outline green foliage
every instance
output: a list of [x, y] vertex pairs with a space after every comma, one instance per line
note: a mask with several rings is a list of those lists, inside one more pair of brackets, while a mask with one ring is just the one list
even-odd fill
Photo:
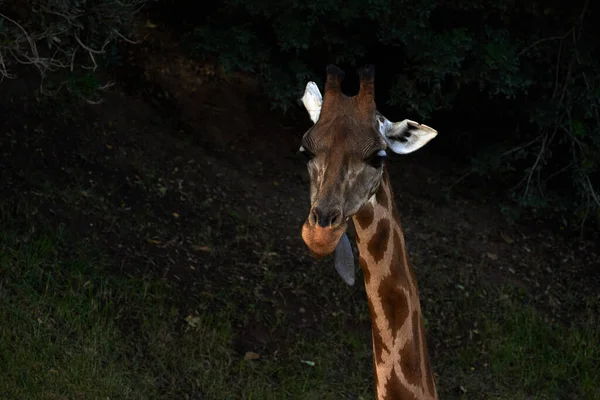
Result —
[[[588, 2], [573, 8], [554, 1], [543, 5], [530, 1], [517, 4], [508, 0], [497, 2], [456, 0], [442, 3], [431, 0], [420, 2], [381, 0], [362, 1], [358, 0], [294, 1], [226, 0], [195, 22], [193, 32], [186, 37], [197, 56], [214, 56], [228, 69], [256, 73], [263, 79], [264, 87], [274, 106], [284, 109], [296, 103], [308, 78], [321, 83], [324, 64], [331, 62], [355, 67], [365, 62], [374, 62], [387, 72], [378, 78], [387, 85], [378, 89], [379, 103], [402, 110], [414, 118], [434, 119], [439, 111], [453, 111], [458, 119], [437, 124], [439, 131], [451, 136], [454, 123], [462, 124], [464, 119], [474, 120], [467, 147], [474, 150], [474, 168], [479, 175], [501, 181], [516, 204], [559, 215], [568, 210], [568, 224], [580, 223], [600, 209], [598, 164], [600, 159], [600, 71], [597, 52], [598, 36], [592, 33], [599, 10]], [[487, 135], [485, 151], [472, 137]], [[490, 155], [487, 149], [494, 147], [498, 150]]]
[[142, 6], [155, 0], [130, 0], [120, 1], [104, 0], [91, 2], [83, 0], [11, 0], [3, 3], [3, 8], [0, 12], [0, 79], [17, 77], [15, 72], [21, 65], [34, 66], [42, 79], [40, 87], [42, 94], [53, 95], [62, 88], [66, 88], [77, 97], [93, 102], [98, 102], [100, 92], [109, 86], [98, 81], [91, 83], [99, 78], [93, 77], [98, 66], [114, 65], [118, 60], [115, 44], [118, 40], [126, 40], [134, 25], [134, 19]]

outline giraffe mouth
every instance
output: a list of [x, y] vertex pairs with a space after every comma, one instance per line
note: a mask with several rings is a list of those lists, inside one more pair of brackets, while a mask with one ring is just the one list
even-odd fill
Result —
[[346, 219], [343, 223], [334, 228], [328, 227], [324, 228], [317, 225], [313, 227], [307, 220], [302, 227], [302, 238], [309, 249], [313, 257], [317, 258], [321, 258], [333, 253], [340, 239], [346, 230], [347, 226]]

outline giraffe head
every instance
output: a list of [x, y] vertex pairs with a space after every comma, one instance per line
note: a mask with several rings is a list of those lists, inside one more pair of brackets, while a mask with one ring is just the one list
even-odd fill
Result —
[[409, 120], [393, 123], [377, 112], [374, 97], [374, 67], [368, 66], [359, 69], [360, 85], [359, 93], [353, 97], [344, 96], [340, 87], [345, 72], [330, 64], [326, 70], [327, 75], [323, 99], [315, 82], [308, 83], [302, 100], [314, 124], [303, 136], [300, 150], [308, 159], [308, 169], [310, 180], [310, 209], [308, 217], [302, 228], [302, 237], [314, 256], [321, 257], [334, 251], [347, 227], [347, 220], [359, 211], [376, 192], [382, 179], [384, 163], [388, 150], [401, 154], [406, 154], [417, 150], [438, 134], [436, 130]]

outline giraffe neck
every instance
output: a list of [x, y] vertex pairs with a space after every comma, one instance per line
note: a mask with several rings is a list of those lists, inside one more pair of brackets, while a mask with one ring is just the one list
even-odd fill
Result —
[[414, 273], [408, 261], [402, 230], [395, 206], [387, 171], [385, 171], [378, 191], [354, 217], [360, 265], [363, 271], [372, 325], [373, 353], [377, 399], [437, 399], [434, 376], [430, 364], [421, 313], [417, 285]]

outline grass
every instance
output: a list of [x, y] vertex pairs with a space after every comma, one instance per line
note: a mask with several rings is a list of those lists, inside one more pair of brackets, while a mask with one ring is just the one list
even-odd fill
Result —
[[[220, 298], [228, 305], [199, 314], [183, 314], [178, 304], [178, 294], [163, 281], [155, 278], [114, 276], [110, 273], [110, 262], [92, 249], [79, 246], [69, 248], [60, 235], [24, 234], [19, 235], [3, 232], [0, 241], [2, 251], [0, 259], [0, 319], [4, 322], [0, 326], [0, 397], [8, 399], [279, 399], [284, 398], [305, 399], [372, 398], [369, 343], [361, 332], [339, 329], [353, 317], [342, 312], [326, 324], [321, 335], [316, 337], [308, 332], [297, 332], [276, 355], [250, 360], [232, 349], [237, 338], [232, 323], [242, 317], [234, 311], [241, 306], [237, 298]], [[600, 363], [600, 345], [597, 320], [592, 318], [571, 327], [548, 321], [531, 306], [524, 307], [513, 290], [512, 299], [486, 311], [473, 309], [477, 302], [457, 300], [453, 306], [465, 306], [482, 321], [476, 335], [481, 339], [437, 359], [438, 373], [455, 369], [453, 374], [443, 374], [441, 388], [451, 398], [453, 391], [444, 387], [449, 377], [460, 380], [464, 398], [529, 399], [600, 399]], [[284, 314], [279, 314], [279, 331], [292, 322]]]
[[[231, 325], [239, 316], [228, 314], [233, 307], [225, 307], [198, 315], [182, 315], [177, 304], [179, 295], [164, 282], [148, 277], [134, 278], [110, 275], [106, 259], [85, 248], [68, 249], [59, 235], [13, 235], [5, 231], [1, 239], [0, 300], [2, 304], [0, 334], [0, 398], [13, 399], [168, 399], [181, 398], [224, 399], [339, 398], [350, 392], [368, 394], [369, 379], [360, 376], [361, 367], [340, 371], [338, 357], [345, 357], [334, 333], [319, 340], [310, 340], [300, 334], [293, 347], [281, 349], [280, 356], [246, 360], [232, 349], [235, 336]], [[368, 361], [368, 348], [351, 333], [340, 340], [358, 348], [362, 361]]]
[[577, 398], [582, 399], [600, 399], [600, 390], [597, 384], [600, 380], [600, 325], [592, 314], [583, 326], [568, 327], [549, 321], [531, 307], [520, 308], [515, 304], [506, 311], [502, 322], [490, 321], [487, 330], [490, 334], [490, 366], [493, 377], [504, 382], [506, 386], [517, 387], [530, 394], [535, 398], [548, 399]]
[[[461, 332], [463, 336], [438, 362], [438, 371], [442, 376], [441, 386], [451, 398], [484, 399], [600, 399], [600, 389], [596, 384], [600, 379], [600, 324], [597, 316], [586, 310], [581, 310], [579, 319], [570, 321], [570, 325], [556, 321], [531, 303], [526, 292], [511, 285], [502, 285], [492, 289], [488, 282], [476, 287], [468, 298], [455, 297], [450, 309], [459, 311], [460, 315], [446, 329], [442, 329], [442, 334], [452, 338], [453, 333]], [[452, 386], [448, 385], [447, 378], [452, 379]], [[464, 325], [460, 330], [457, 325]]]

